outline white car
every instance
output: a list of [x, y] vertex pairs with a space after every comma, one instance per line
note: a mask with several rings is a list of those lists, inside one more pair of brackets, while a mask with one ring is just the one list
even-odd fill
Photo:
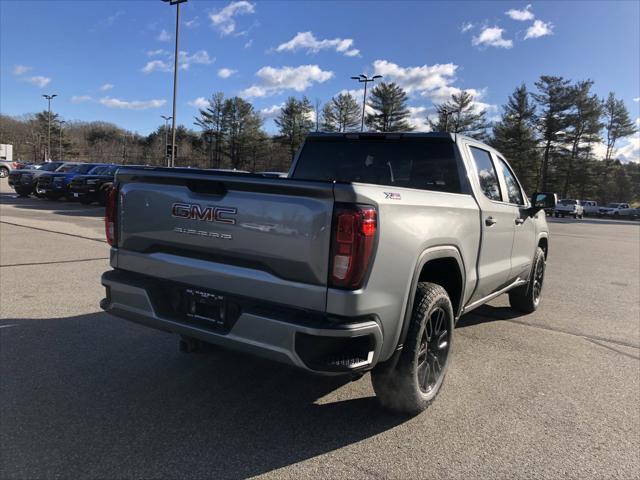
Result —
[[556, 218], [560, 216], [564, 217], [567, 216], [571, 216], [582, 219], [584, 214], [584, 209], [582, 205], [580, 200], [572, 199], [561, 199], [557, 204], [554, 211], [554, 215]]
[[599, 215], [605, 216], [620, 217], [630, 217], [634, 215], [635, 209], [631, 208], [628, 203], [610, 203], [605, 207], [601, 207], [599, 210]]
[[581, 203], [583, 207], [585, 216], [595, 216], [599, 214], [599, 207], [597, 202], [596, 201], [586, 200], [581, 200]]

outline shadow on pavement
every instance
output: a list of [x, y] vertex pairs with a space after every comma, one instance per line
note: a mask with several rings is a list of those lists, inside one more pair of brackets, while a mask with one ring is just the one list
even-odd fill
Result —
[[481, 306], [469, 313], [462, 316], [456, 324], [456, 328], [463, 328], [498, 320], [503, 320], [522, 319], [523, 314], [509, 307], [501, 306], [495, 306], [486, 304]]
[[59, 200], [54, 200], [42, 199], [32, 196], [24, 198], [19, 197], [14, 193], [0, 193], [0, 204], [11, 205], [17, 208], [35, 211], [41, 211], [59, 215], [71, 216], [100, 217], [104, 216], [104, 208], [96, 203], [89, 205], [84, 205], [80, 203], [63, 199]]
[[179, 354], [176, 336], [142, 328], [100, 313], [57, 319], [3, 319], [0, 358], [0, 394], [2, 462], [1, 478], [242, 478], [268, 472], [349, 445], [393, 428], [407, 419], [382, 411], [374, 397], [345, 399], [326, 403], [314, 402], [345, 384], [349, 380], [313, 376], [285, 366], [217, 349], [205, 353]]

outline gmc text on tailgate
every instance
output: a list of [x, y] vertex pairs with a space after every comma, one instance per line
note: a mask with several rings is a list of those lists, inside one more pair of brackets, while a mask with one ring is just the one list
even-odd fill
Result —
[[287, 363], [320, 374], [358, 376], [370, 370], [374, 389], [383, 406], [413, 415], [425, 409], [439, 391], [451, 359], [455, 324], [461, 315], [506, 292], [513, 308], [526, 314], [539, 306], [548, 250], [548, 231], [543, 208], [555, 208], [555, 194], [535, 193], [531, 204], [504, 156], [487, 145], [457, 134], [310, 134], [300, 150], [287, 178], [187, 169], [147, 168], [121, 168], [107, 202], [105, 222], [113, 269], [101, 277], [107, 293], [100, 306], [113, 315], [182, 336], [181, 347], [188, 350], [205, 341]]

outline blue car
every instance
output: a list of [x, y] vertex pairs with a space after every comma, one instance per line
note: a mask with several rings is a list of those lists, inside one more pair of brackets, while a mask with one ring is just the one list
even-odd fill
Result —
[[69, 187], [72, 180], [75, 176], [89, 174], [94, 170], [106, 166], [107, 164], [68, 163], [59, 168], [54, 172], [41, 175], [38, 179], [36, 191], [39, 195], [43, 195], [50, 200], [56, 200], [62, 197], [71, 198]]

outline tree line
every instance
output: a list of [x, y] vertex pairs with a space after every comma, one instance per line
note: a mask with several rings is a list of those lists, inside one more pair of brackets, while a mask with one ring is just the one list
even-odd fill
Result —
[[[558, 76], [541, 76], [530, 92], [525, 84], [518, 86], [507, 100], [497, 121], [488, 121], [486, 109], [467, 91], [454, 92], [446, 102], [435, 105], [432, 113], [425, 120], [431, 130], [467, 135], [489, 143], [506, 156], [529, 194], [535, 190], [554, 191], [565, 197], [596, 199], [601, 202], [640, 200], [640, 164], [620, 162], [614, 155], [621, 140], [638, 132], [623, 102], [612, 93], [604, 100], [592, 92], [593, 82], [589, 80], [573, 82]], [[182, 126], [177, 127], [178, 165], [206, 168], [228, 168], [255, 171], [286, 171], [306, 135], [311, 131], [344, 132], [360, 131], [362, 122], [367, 131], [395, 132], [412, 130], [407, 92], [397, 84], [381, 82], [371, 90], [364, 113], [360, 101], [348, 92], [338, 94], [322, 106], [317, 100], [314, 106], [307, 97], [287, 99], [274, 119], [278, 132], [272, 136], [263, 131], [263, 118], [250, 102], [237, 96], [226, 98], [223, 92], [215, 92], [193, 120], [199, 131]], [[161, 125], [149, 135], [143, 136], [104, 122], [61, 122], [58, 114], [53, 113], [51, 121], [51, 158], [156, 165], [165, 164], [165, 126]], [[36, 161], [45, 159], [48, 140], [48, 112], [18, 117], [0, 116], [0, 142], [13, 143], [16, 157]]]

